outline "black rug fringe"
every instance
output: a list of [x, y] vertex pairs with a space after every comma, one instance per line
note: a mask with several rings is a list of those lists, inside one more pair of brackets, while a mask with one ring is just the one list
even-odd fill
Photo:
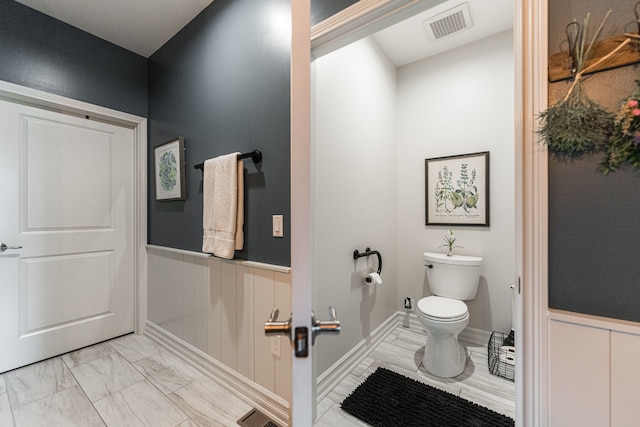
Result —
[[379, 368], [371, 375], [342, 402], [342, 410], [375, 427], [409, 426], [432, 427], [491, 427], [514, 426], [514, 420], [496, 412], [459, 397], [432, 387], [383, 368]]

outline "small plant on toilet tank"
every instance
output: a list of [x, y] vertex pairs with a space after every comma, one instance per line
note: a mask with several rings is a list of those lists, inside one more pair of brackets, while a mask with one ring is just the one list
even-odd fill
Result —
[[453, 233], [451, 229], [443, 236], [443, 241], [447, 242], [439, 247], [447, 247], [448, 251], [447, 252], [447, 256], [451, 257], [453, 255], [452, 252], [454, 248], [464, 248], [461, 246], [455, 245], [456, 238], [455, 238]]

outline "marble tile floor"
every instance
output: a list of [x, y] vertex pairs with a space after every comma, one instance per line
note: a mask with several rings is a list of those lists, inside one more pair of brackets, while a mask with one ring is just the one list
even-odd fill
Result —
[[433, 376], [425, 370], [422, 361], [426, 339], [426, 333], [416, 318], [406, 327], [399, 325], [356, 367], [318, 404], [316, 421], [313, 427], [359, 427], [368, 425], [341, 410], [340, 404], [351, 392], [380, 366], [461, 397], [515, 419], [515, 383], [493, 375], [488, 370], [486, 345], [481, 347], [460, 341], [467, 351], [468, 359], [464, 372], [456, 378], [444, 379]]
[[99, 426], [154, 427], [231, 426], [252, 408], [215, 381], [145, 336], [130, 334], [54, 358], [0, 374], [0, 427], [79, 426], [86, 427]]
[[[0, 374], [0, 427], [77, 426], [156, 426], [234, 426], [239, 418], [250, 410], [251, 406], [219, 384], [147, 337], [131, 334], [15, 370]], [[318, 405], [316, 427], [338, 426], [345, 427], [366, 425], [340, 410], [340, 403], [347, 396], [378, 367], [382, 366], [407, 376], [455, 394], [514, 418], [515, 384], [488, 373], [486, 347], [465, 346], [469, 357], [465, 372], [457, 378], [443, 380], [427, 373], [421, 363], [426, 338], [424, 331], [416, 319], [408, 328], [398, 326], [343, 380]]]

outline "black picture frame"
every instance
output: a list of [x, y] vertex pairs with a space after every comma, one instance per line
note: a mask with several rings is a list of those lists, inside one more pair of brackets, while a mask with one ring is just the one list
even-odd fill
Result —
[[490, 226], [490, 192], [489, 169], [489, 151], [425, 159], [425, 203], [426, 225], [431, 226], [439, 225], [446, 226]]
[[180, 135], [179, 137], [155, 147], [154, 149], [155, 167], [154, 171], [155, 181], [155, 198], [159, 201], [166, 201], [185, 200], [186, 196], [185, 186], [185, 167], [184, 144], [184, 138]]

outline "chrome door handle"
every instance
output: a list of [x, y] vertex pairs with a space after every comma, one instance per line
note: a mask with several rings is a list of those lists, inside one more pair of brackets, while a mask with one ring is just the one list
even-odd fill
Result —
[[13, 250], [22, 249], [22, 246], [9, 246], [4, 243], [0, 243], [0, 253], [2, 253], [6, 251], [7, 250]]
[[266, 335], [282, 335], [291, 336], [291, 317], [286, 321], [278, 321], [277, 319], [279, 311], [276, 307], [272, 312], [267, 322], [265, 322], [264, 330]]
[[339, 333], [341, 329], [340, 322], [337, 318], [336, 310], [334, 306], [330, 306], [328, 309], [330, 319], [327, 321], [322, 321], [316, 320], [315, 313], [311, 312], [312, 320], [312, 346], [315, 342], [315, 338], [318, 334], [328, 332]]

